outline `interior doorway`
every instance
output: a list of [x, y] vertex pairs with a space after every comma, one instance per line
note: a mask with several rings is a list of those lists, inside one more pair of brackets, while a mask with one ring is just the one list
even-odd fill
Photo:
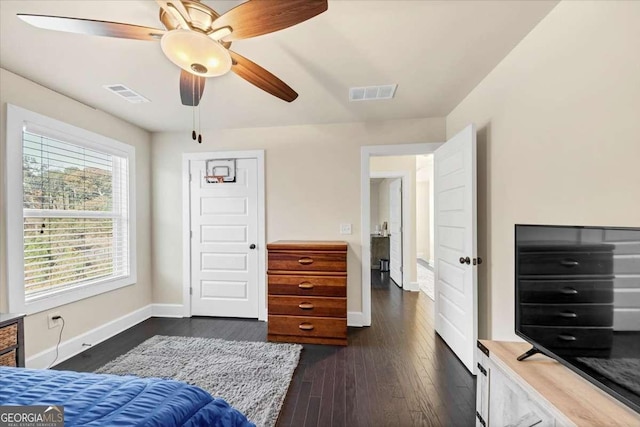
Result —
[[381, 156], [370, 160], [370, 217], [371, 233], [370, 242], [371, 254], [370, 261], [372, 277], [380, 274], [383, 281], [386, 274], [393, 284], [406, 290], [413, 291], [423, 290], [433, 301], [433, 273], [431, 251], [433, 233], [430, 233], [430, 213], [433, 203], [428, 187], [433, 172], [424, 165], [424, 156]]
[[407, 291], [419, 291], [419, 285], [417, 279], [416, 234], [415, 218], [416, 206], [415, 194], [416, 190], [416, 172], [417, 156], [433, 154], [443, 143], [426, 143], [422, 144], [405, 144], [362, 147], [361, 152], [361, 185], [362, 207], [362, 234], [361, 238], [363, 255], [362, 260], [362, 315], [363, 325], [371, 325], [371, 268], [373, 264], [371, 258], [371, 235], [376, 229], [371, 217], [371, 178], [390, 178], [407, 177], [403, 181], [403, 206], [412, 208], [403, 210], [402, 246], [403, 250], [403, 289]]
[[[433, 227], [434, 304], [433, 316], [435, 331], [456, 355], [471, 373], [476, 373], [477, 310], [477, 264], [470, 261], [477, 259], [476, 140], [475, 126], [471, 124], [444, 143], [410, 144], [402, 145], [366, 146], [361, 148], [361, 198], [362, 290], [362, 325], [371, 326], [372, 277], [371, 262], [371, 170], [376, 159], [387, 156], [409, 156], [433, 154], [434, 185], [433, 189], [434, 211]], [[403, 233], [403, 238], [414, 239], [412, 234]], [[403, 284], [407, 284], [405, 267]], [[406, 266], [406, 255], [402, 263]]]
[[415, 291], [421, 290], [434, 301], [433, 237], [433, 154], [392, 156], [377, 156], [370, 159], [370, 175], [371, 275], [383, 275], [387, 272], [392, 282], [402, 289]]
[[415, 290], [409, 280], [411, 276], [404, 273], [410, 271], [409, 259], [403, 255], [411, 252], [410, 226], [412, 219], [410, 210], [404, 207], [410, 206], [411, 171], [387, 171], [385, 172], [372, 172], [370, 183], [371, 192], [374, 201], [371, 205], [371, 258], [372, 274], [379, 274], [384, 277], [388, 276], [397, 287], [409, 290]]

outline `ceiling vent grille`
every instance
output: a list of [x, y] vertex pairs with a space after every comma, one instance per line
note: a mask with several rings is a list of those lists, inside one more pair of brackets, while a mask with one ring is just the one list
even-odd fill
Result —
[[394, 97], [397, 88], [397, 84], [390, 85], [386, 85], [362, 87], [354, 87], [349, 89], [349, 101], [366, 101], [390, 99]]
[[150, 101], [136, 92], [122, 84], [115, 84], [111, 85], [107, 85], [103, 86], [104, 88], [128, 101], [128, 102], [136, 104], [139, 103], [146, 103]]

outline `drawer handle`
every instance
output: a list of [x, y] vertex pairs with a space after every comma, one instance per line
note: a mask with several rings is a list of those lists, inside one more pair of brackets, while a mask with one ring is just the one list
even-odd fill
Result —
[[576, 341], [576, 337], [571, 335], [565, 334], [560, 334], [559, 336], [558, 334], [558, 339], [562, 340], [563, 341], [571, 342]]
[[302, 289], [313, 289], [314, 287], [314, 285], [312, 283], [308, 282], [303, 282], [299, 284], [298, 287]]
[[576, 289], [572, 288], [564, 288], [559, 291], [563, 294], [568, 295], [574, 295], [578, 294], [578, 291]]
[[565, 318], [576, 318], [578, 317], [576, 313], [574, 312], [569, 311], [566, 311], [558, 313], [558, 316]]
[[300, 330], [310, 331], [314, 329], [314, 327], [312, 324], [308, 323], [302, 323], [298, 325]]
[[306, 310], [310, 310], [314, 308], [314, 306], [312, 303], [304, 302], [303, 302], [298, 305], [298, 307], [301, 309]]
[[561, 261], [560, 264], [566, 267], [575, 267], [579, 265], [579, 262], [575, 260], [569, 259], [565, 259]]
[[309, 265], [313, 263], [313, 259], [308, 257], [305, 257], [298, 260], [298, 262], [302, 265]]

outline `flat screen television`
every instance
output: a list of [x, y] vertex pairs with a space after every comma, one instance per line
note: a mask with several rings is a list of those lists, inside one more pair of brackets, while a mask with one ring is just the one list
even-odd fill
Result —
[[640, 413], [640, 228], [527, 225], [515, 225], [515, 333], [532, 344], [533, 348], [517, 359], [522, 360], [538, 352], [553, 358]]

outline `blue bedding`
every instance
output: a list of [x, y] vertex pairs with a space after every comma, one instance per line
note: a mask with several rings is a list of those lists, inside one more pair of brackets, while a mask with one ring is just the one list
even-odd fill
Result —
[[107, 426], [111, 427], [138, 426], [169, 426], [255, 427], [245, 416], [222, 399], [214, 398], [204, 390], [178, 381], [149, 378], [144, 379], [136, 377], [73, 372], [0, 367], [0, 405], [64, 405], [65, 426]]

